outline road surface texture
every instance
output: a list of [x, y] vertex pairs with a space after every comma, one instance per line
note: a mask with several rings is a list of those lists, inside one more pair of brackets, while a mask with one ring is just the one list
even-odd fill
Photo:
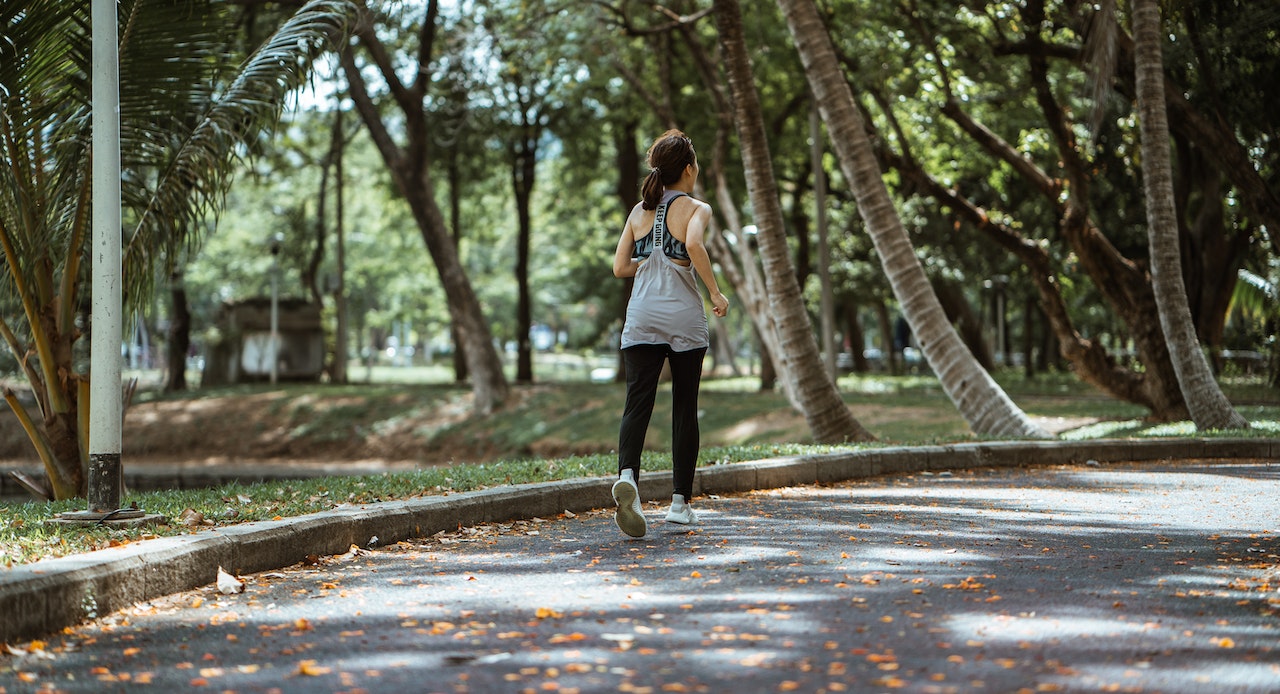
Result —
[[1266, 462], [1188, 463], [981, 470], [875, 478], [826, 487], [797, 487], [695, 501], [700, 523], [687, 528], [662, 522], [664, 507], [646, 503], [650, 534], [634, 540], [616, 530], [609, 510], [469, 528], [382, 548], [377, 543], [280, 571], [247, 576], [245, 593], [225, 595], [212, 586], [139, 605], [0, 657], [0, 691], [423, 692], [1280, 692], [1280, 465]]

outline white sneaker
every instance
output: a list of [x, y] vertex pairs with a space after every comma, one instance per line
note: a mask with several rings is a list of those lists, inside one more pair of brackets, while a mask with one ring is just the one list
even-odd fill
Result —
[[691, 507], [682, 495], [676, 494], [672, 496], [672, 502], [665, 521], [685, 525], [693, 524], [697, 522], [696, 516]]
[[612, 495], [617, 505], [614, 520], [620, 530], [631, 537], [643, 537], [647, 530], [647, 525], [639, 497], [639, 491], [630, 471], [625, 471], [612, 486]]

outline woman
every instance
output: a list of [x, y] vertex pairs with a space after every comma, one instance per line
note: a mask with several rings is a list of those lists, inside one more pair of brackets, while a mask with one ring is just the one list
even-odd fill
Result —
[[666, 521], [683, 524], [696, 522], [689, 504], [699, 446], [697, 400], [703, 359], [709, 343], [706, 314], [694, 272], [708, 288], [714, 315], [725, 317], [729, 303], [718, 287], [704, 243], [704, 235], [711, 216], [711, 206], [691, 196], [700, 170], [691, 140], [678, 130], [670, 130], [654, 141], [646, 154], [650, 170], [642, 186], [642, 201], [632, 209], [618, 243], [613, 268], [616, 278], [635, 277], [622, 335], [622, 348], [627, 384], [626, 402], [620, 427], [619, 450], [619, 477], [611, 489], [617, 508], [614, 521], [627, 536], [644, 537], [647, 528], [638, 493], [640, 458], [664, 362], [670, 362], [673, 400], [672, 423], [673, 497]]

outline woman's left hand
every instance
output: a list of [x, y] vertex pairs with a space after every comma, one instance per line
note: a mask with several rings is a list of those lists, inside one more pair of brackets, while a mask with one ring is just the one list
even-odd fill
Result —
[[711, 295], [713, 314], [718, 317], [726, 317], [729, 305], [728, 299], [721, 293], [717, 292]]

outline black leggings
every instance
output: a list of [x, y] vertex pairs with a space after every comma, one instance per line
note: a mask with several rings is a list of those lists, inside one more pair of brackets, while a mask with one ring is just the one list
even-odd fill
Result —
[[705, 347], [677, 353], [667, 345], [636, 345], [623, 350], [627, 387], [626, 401], [620, 427], [619, 446], [619, 473], [628, 469], [633, 470], [635, 480], [639, 480], [641, 454], [655, 401], [656, 392], [664, 361], [670, 361], [672, 381], [672, 439], [673, 493], [690, 499], [700, 443], [698, 416], [698, 395]]

